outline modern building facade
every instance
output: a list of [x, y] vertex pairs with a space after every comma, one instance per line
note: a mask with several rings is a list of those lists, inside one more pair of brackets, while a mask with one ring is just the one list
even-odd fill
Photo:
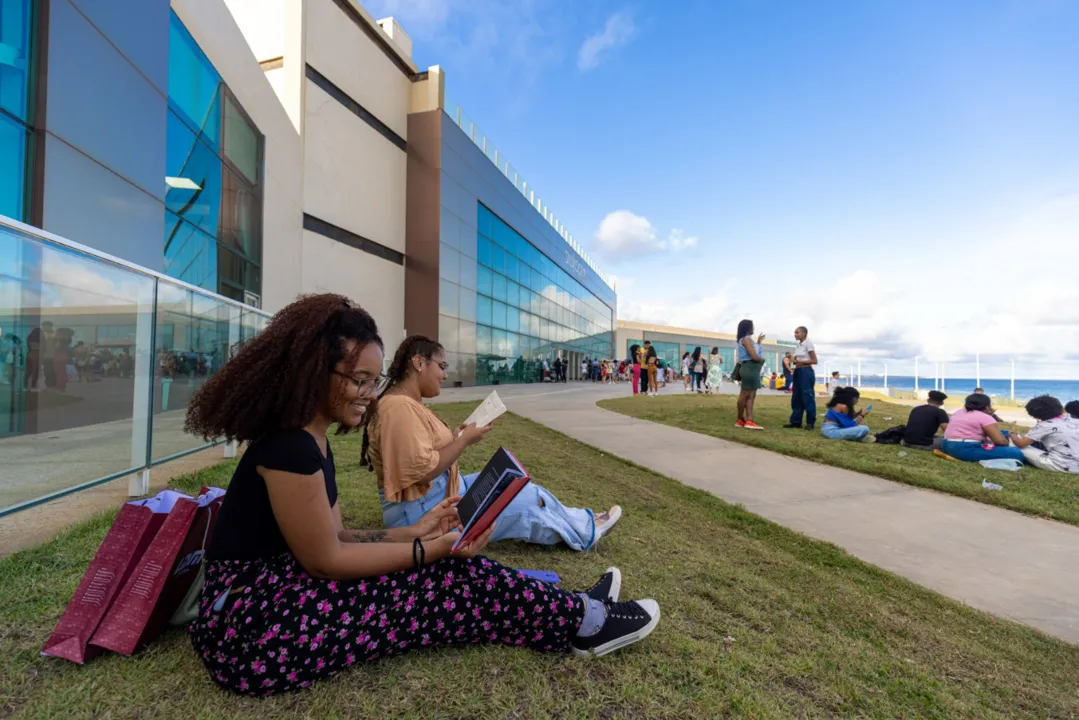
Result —
[[[734, 334], [730, 334], [618, 320], [615, 345], [618, 358], [629, 358], [629, 348], [635, 344], [641, 345], [646, 340], [650, 341], [661, 358], [677, 367], [683, 354], [694, 351], [696, 347], [701, 347], [703, 353], [709, 353], [712, 348], [718, 348], [726, 371], [730, 372], [734, 368], [738, 340]], [[765, 361], [765, 373], [781, 372], [782, 357], [797, 345], [792, 341], [766, 339], [761, 351]]]

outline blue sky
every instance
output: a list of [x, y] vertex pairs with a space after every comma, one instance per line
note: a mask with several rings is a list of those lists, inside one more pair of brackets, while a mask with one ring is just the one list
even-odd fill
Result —
[[771, 336], [788, 337], [796, 324], [807, 324], [826, 357], [841, 367], [860, 357], [867, 372], [889, 362], [892, 373], [911, 372], [914, 355], [949, 362], [954, 375], [972, 370], [974, 352], [982, 353], [983, 373], [1002, 375], [1013, 356], [1026, 376], [1069, 377], [1079, 365], [1079, 284], [1072, 279], [1079, 260], [1079, 68], [1079, 3], [1050, 0], [980, 1], [820, 2], [741, 0], [635, 3], [556, 0], [371, 0], [365, 4], [376, 17], [394, 15], [414, 40], [414, 58], [421, 67], [439, 64], [447, 74], [447, 89], [608, 273], [618, 277], [619, 317], [730, 332], [741, 317], [751, 317]]

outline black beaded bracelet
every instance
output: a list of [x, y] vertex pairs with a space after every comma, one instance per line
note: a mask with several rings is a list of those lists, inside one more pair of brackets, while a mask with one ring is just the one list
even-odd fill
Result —
[[424, 565], [425, 555], [425, 549], [420, 538], [415, 538], [413, 545], [413, 553], [414, 567], [420, 568]]

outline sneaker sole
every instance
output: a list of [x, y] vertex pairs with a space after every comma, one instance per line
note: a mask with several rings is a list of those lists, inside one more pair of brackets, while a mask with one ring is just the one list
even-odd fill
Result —
[[743, 428], [744, 429], [756, 431], [762, 431], [765, 429], [762, 427], [758, 427], [742, 426]]
[[622, 515], [620, 506], [619, 508], [619, 514], [615, 517], [609, 520], [607, 524], [604, 525], [602, 529], [597, 529], [596, 537], [593, 543], [594, 547], [598, 542], [612, 531], [615, 525], [617, 525]]
[[660, 620], [661, 613], [657, 605], [657, 611], [648, 624], [635, 633], [618, 638], [607, 643], [588, 650], [580, 650], [576, 648], [571, 648], [575, 655], [583, 657], [599, 657], [642, 640], [652, 633]]

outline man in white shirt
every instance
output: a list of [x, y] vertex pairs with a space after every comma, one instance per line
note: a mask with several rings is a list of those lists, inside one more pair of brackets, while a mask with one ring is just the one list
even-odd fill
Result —
[[792, 412], [790, 421], [784, 428], [803, 428], [803, 412], [805, 416], [805, 428], [813, 431], [816, 420], [815, 377], [814, 366], [818, 363], [814, 344], [808, 340], [808, 330], [803, 326], [796, 328], [794, 335], [798, 343], [793, 353], [794, 374], [791, 400]]

